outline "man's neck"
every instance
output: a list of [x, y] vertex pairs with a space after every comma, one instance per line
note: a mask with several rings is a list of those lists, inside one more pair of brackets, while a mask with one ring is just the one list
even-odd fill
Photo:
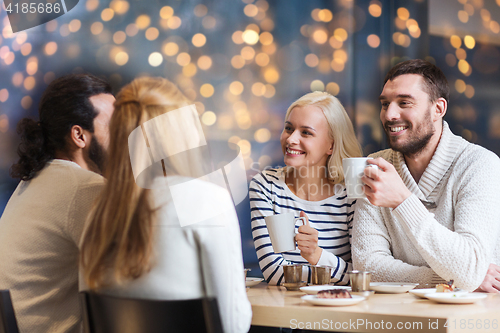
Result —
[[92, 171], [96, 172], [94, 170], [90, 168], [84, 157], [82, 153], [76, 153], [76, 152], [72, 154], [70, 153], [66, 153], [59, 151], [54, 154], [54, 158], [59, 159], [71, 161], [77, 164], [82, 168], [86, 170]]
[[417, 184], [418, 184], [421, 177], [425, 171], [433, 156], [436, 150], [440, 140], [443, 130], [442, 126], [441, 129], [436, 131], [432, 138], [426, 146], [422, 151], [416, 154], [412, 155], [404, 155], [405, 161], [410, 173], [414, 179]]

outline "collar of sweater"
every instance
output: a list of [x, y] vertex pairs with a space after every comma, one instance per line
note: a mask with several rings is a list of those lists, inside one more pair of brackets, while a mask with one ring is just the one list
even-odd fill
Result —
[[392, 158], [395, 167], [403, 181], [409, 190], [416, 195], [420, 199], [425, 200], [432, 192], [438, 184], [459, 154], [465, 147], [468, 143], [464, 139], [453, 134], [449, 128], [448, 124], [444, 121], [443, 126], [443, 131], [439, 142], [435, 152], [432, 158], [424, 172], [418, 184], [417, 184], [409, 171], [404, 159], [403, 153], [392, 151]]

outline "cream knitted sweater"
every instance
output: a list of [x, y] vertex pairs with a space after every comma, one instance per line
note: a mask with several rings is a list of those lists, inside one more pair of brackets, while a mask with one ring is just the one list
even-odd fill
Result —
[[10, 199], [0, 220], [0, 289], [10, 289], [19, 326], [20, 333], [75, 333], [81, 331], [81, 314], [78, 293], [78, 261], [79, 251], [78, 246], [85, 220], [93, 201], [101, 191], [104, 181], [100, 175], [83, 169], [76, 163], [55, 158], [30, 181], [21, 181]]
[[[354, 268], [373, 272], [372, 281], [432, 283], [439, 283], [445, 280], [454, 279], [456, 286], [472, 292], [482, 283], [490, 263], [500, 264], [500, 160], [497, 155], [479, 146], [469, 143], [460, 137], [454, 135], [445, 122], [443, 132], [435, 153], [417, 185], [408, 169], [402, 154], [389, 149], [373, 154], [373, 157], [382, 157], [394, 165], [404, 183], [413, 194], [395, 209], [372, 206], [366, 199], [358, 200], [354, 218], [352, 251]], [[419, 199], [437, 203], [437, 208], [427, 209]]]

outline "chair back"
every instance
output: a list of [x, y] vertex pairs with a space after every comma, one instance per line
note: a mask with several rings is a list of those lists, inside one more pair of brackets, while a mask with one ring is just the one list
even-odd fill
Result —
[[192, 332], [223, 333], [216, 298], [205, 298], [185, 300], [151, 300], [126, 298], [104, 295], [86, 291], [79, 294], [82, 302], [84, 329], [84, 333], [166, 333], [181, 333]]
[[0, 333], [19, 333], [17, 322], [11, 299], [9, 290], [0, 290]]

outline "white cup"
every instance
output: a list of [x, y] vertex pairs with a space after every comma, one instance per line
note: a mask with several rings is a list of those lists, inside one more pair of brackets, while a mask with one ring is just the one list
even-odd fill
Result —
[[265, 219], [266, 224], [270, 237], [274, 253], [279, 253], [283, 252], [292, 251], [296, 249], [295, 235], [295, 225], [296, 221], [301, 220], [303, 224], [306, 224], [306, 218], [304, 217], [296, 218], [291, 212], [282, 214], [266, 216]]
[[369, 166], [376, 167], [376, 165], [368, 164], [367, 160], [371, 158], [361, 157], [354, 158], [344, 158], [342, 161], [345, 180], [346, 191], [349, 198], [367, 198], [363, 191], [363, 186], [365, 185], [361, 180], [361, 178], [364, 174], [364, 169]]

